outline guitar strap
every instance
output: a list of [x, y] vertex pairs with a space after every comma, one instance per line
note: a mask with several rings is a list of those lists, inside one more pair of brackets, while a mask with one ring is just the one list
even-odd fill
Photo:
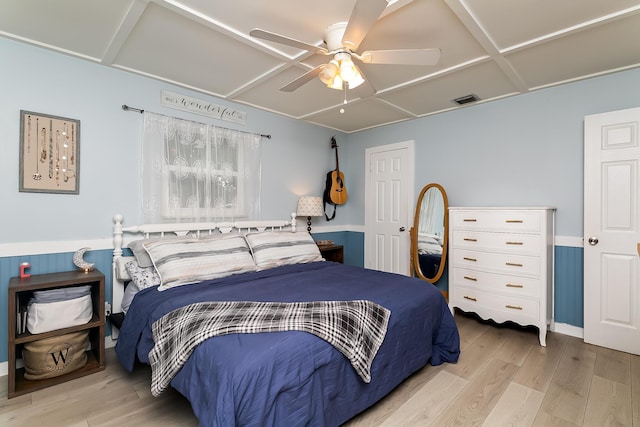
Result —
[[327, 213], [327, 209], [326, 207], [327, 203], [325, 200], [324, 207], [324, 211], [326, 220], [329, 221], [333, 220], [335, 217], [337, 209], [337, 205], [333, 205], [334, 208], [333, 213], [330, 218]]
[[[330, 192], [332, 180], [331, 179], [331, 171], [327, 175], [323, 197], [323, 208], [326, 220], [329, 221], [333, 220], [335, 218], [337, 207], [337, 205], [333, 204], [330, 197]], [[327, 213], [327, 204], [334, 206], [333, 214], [329, 217]]]

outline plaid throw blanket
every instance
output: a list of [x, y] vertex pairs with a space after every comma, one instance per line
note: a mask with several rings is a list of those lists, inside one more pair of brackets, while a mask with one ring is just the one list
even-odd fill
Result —
[[370, 301], [356, 300], [352, 301], [326, 301], [283, 303], [275, 302], [204, 302], [191, 304], [168, 313], [154, 323], [152, 328], [155, 345], [149, 354], [152, 371], [152, 395], [157, 396], [169, 386], [171, 380], [184, 364], [197, 345], [209, 338], [226, 334], [274, 332], [295, 330], [308, 332], [330, 343], [346, 357], [365, 383], [370, 383], [370, 367], [377, 352], [384, 339], [390, 315], [390, 310]]

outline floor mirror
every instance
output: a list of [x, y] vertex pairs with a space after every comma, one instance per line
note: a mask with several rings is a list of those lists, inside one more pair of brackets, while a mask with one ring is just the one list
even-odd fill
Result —
[[[440, 184], [430, 183], [422, 189], [417, 200], [413, 226], [411, 230], [411, 271], [413, 275], [434, 284], [441, 278], [445, 268], [448, 237], [448, 201], [446, 192]], [[447, 293], [442, 291], [446, 298]]]

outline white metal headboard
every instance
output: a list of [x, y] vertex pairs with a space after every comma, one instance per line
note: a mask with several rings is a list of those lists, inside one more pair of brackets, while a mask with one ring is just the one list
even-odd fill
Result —
[[161, 237], [170, 236], [190, 236], [196, 238], [203, 236], [221, 233], [229, 233], [233, 232], [246, 233], [252, 231], [267, 231], [283, 230], [289, 227], [292, 232], [296, 232], [296, 213], [292, 211], [290, 220], [265, 220], [221, 222], [182, 223], [172, 224], [146, 224], [134, 226], [122, 227], [123, 217], [120, 213], [113, 216], [114, 223], [113, 232], [114, 251], [113, 254], [114, 258], [122, 256], [123, 238], [123, 234], [138, 234], [137, 238], [147, 238], [153, 235]]
[[[190, 223], [166, 224], [147, 224], [123, 227], [123, 217], [120, 213], [113, 216], [113, 242], [114, 246], [112, 268], [112, 312], [117, 313], [121, 311], [121, 305], [124, 292], [124, 283], [117, 278], [116, 271], [116, 261], [122, 257], [124, 244], [137, 239], [153, 237], [160, 237], [187, 236], [197, 238], [204, 236], [222, 233], [246, 233], [254, 231], [276, 231], [285, 230], [296, 231], [296, 215], [294, 211], [288, 220], [268, 220], [246, 221]], [[117, 332], [111, 336], [117, 337]]]

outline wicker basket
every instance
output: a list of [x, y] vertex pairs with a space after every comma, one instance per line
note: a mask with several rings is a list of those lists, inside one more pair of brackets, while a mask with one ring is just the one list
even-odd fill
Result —
[[87, 362], [87, 357], [86, 350], [89, 349], [89, 331], [76, 332], [35, 341], [24, 344], [23, 351], [23, 357], [25, 368], [25, 379], [32, 380], [38, 380], [60, 376], [84, 367]]

